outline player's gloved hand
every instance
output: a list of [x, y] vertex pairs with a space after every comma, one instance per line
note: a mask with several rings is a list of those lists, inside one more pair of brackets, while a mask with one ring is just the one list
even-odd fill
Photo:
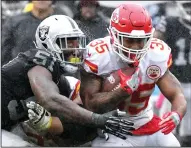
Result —
[[177, 125], [181, 122], [182, 118], [177, 112], [167, 112], [169, 113], [165, 113], [163, 116], [163, 118], [161, 122], [159, 124], [161, 130], [162, 128], [161, 132], [165, 134], [165, 135], [168, 134], [174, 130]]
[[28, 114], [29, 120], [27, 121], [35, 130], [40, 131], [47, 131], [50, 127], [52, 123], [52, 118], [50, 113], [44, 108], [38, 104], [32, 101], [29, 102], [28, 101], [26, 105], [28, 109]]
[[120, 70], [118, 70], [118, 74], [120, 78], [120, 87], [124, 90], [129, 94], [131, 94], [136, 90], [137, 90], [138, 87], [141, 81], [141, 77], [139, 75], [139, 68], [137, 67], [134, 73], [130, 76], [125, 75], [120, 68]]
[[93, 123], [97, 125], [96, 126], [102, 129], [104, 129], [105, 132], [108, 133], [112, 134], [120, 138], [125, 139], [127, 138], [122, 134], [128, 135], [132, 135], [132, 132], [130, 131], [134, 130], [134, 123], [129, 121], [125, 119], [120, 119], [122, 118], [118, 116], [118, 111], [116, 110], [100, 115], [95, 113], [93, 113], [92, 118]]

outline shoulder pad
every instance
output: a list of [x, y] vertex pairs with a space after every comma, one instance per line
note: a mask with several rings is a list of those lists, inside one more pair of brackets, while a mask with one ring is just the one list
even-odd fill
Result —
[[110, 46], [109, 43], [110, 39], [107, 37], [103, 38], [96, 39], [90, 42], [86, 47], [86, 52], [84, 54], [84, 68], [87, 72], [99, 74], [99, 70], [101, 69], [101, 65], [103, 67], [108, 62], [107, 58]]
[[151, 40], [150, 47], [148, 52], [148, 56], [150, 60], [158, 62], [162, 62], [168, 60], [171, 53], [171, 48], [163, 41], [159, 39], [155, 38], [154, 38]]
[[28, 57], [28, 61], [29, 61], [37, 65], [38, 65], [42, 66], [46, 68], [51, 72], [53, 72], [54, 63], [57, 61], [55, 57], [53, 57], [53, 55], [47, 51], [42, 49], [32, 49], [24, 53], [26, 57], [27, 56]]
[[[149, 73], [153, 71], [151, 70], [156, 70], [160, 71], [160, 76], [161, 78], [170, 66], [171, 66], [172, 62], [171, 48], [163, 41], [156, 38], [153, 38], [151, 41], [149, 50], [144, 59], [143, 65], [142, 65], [144, 68], [144, 65], [148, 66], [147, 69], [147, 75], [149, 75]], [[150, 72], [148, 71], [150, 70]], [[146, 64], [147, 63], [149, 64]]]

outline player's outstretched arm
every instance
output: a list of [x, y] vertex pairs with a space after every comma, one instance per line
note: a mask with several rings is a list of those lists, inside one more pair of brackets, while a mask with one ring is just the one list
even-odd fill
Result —
[[[56, 134], [61, 134], [64, 130], [64, 128], [59, 118], [51, 116], [51, 113], [46, 110], [45, 108], [38, 104], [32, 101], [28, 102], [27, 103], [29, 120], [25, 121], [35, 129], [40, 132], [48, 132]], [[126, 137], [122, 135], [125, 134], [132, 135], [132, 134], [129, 130], [134, 130], [133, 123], [126, 120], [115, 117], [110, 117], [107, 121], [105, 125], [105, 131], [123, 139], [127, 138]], [[116, 110], [103, 114], [103, 116], [120, 116], [124, 114], [125, 114], [125, 112], [121, 112], [117, 110]], [[95, 122], [100, 122], [97, 120], [101, 120], [98, 118], [94, 118]], [[102, 126], [101, 123], [100, 126]], [[95, 117], [97, 116], [96, 114]]]
[[[128, 127], [132, 128], [133, 123], [129, 124], [130, 122], [122, 120], [118, 120], [112, 119], [109, 117], [116, 116], [118, 115], [110, 114], [104, 114], [102, 115], [94, 113], [83, 108], [73, 102], [66, 97], [59, 94], [59, 90], [57, 86], [52, 80], [52, 76], [50, 72], [45, 68], [40, 66], [34, 66], [28, 73], [28, 75], [32, 90], [34, 94], [37, 99], [37, 102], [50, 112], [59, 118], [63, 126], [65, 122], [67, 122], [74, 123], [89, 126], [95, 127], [104, 128], [108, 127], [110, 130], [112, 134], [119, 131], [120, 130], [127, 129], [127, 133], [129, 132]], [[116, 129], [116, 125], [118, 125], [117, 130]], [[115, 126], [112, 125], [115, 124]]]
[[35, 66], [35, 67], [31, 69], [28, 73], [28, 75], [32, 90], [37, 99], [37, 102], [41, 105], [46, 109], [52, 113], [54, 113], [59, 117], [65, 118], [69, 122], [79, 123], [84, 124], [91, 122], [92, 112], [89, 111], [82, 108], [76, 104], [74, 103], [66, 97], [62, 95], [60, 95], [59, 90], [57, 86], [53, 81], [52, 78], [52, 74], [45, 68], [41, 66]]
[[159, 87], [164, 96], [170, 101], [172, 105], [170, 113], [166, 113], [163, 117], [163, 119], [161, 123], [159, 124], [164, 134], [168, 134], [170, 132], [178, 125], [185, 114], [186, 110], [186, 100], [181, 87], [180, 83], [174, 75], [168, 70], [167, 70], [165, 74], [158, 80], [157, 84]]

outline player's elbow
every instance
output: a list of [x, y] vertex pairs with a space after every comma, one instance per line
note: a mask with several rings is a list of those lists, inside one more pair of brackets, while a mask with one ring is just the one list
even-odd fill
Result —
[[187, 108], [187, 102], [185, 97], [184, 94], [180, 93], [177, 93], [173, 98], [172, 100], [172, 97], [170, 101], [169, 99], [170, 103], [171, 101], [172, 107], [173, 108], [177, 109], [175, 108], [181, 108], [181, 112], [182, 114], [180, 115], [184, 116], [186, 112]]
[[51, 92], [47, 92], [45, 93], [41, 93], [40, 97], [39, 98], [41, 99], [38, 99], [38, 103], [43, 106], [47, 108], [46, 109], [51, 107], [51, 101], [52, 103], [54, 96], [55, 98], [55, 94]]
[[182, 105], [186, 112], [187, 104], [187, 102], [185, 97], [183, 93], [181, 93], [176, 95], [178, 96], [175, 98], [177, 98], [177, 102], [180, 102], [180, 105]]

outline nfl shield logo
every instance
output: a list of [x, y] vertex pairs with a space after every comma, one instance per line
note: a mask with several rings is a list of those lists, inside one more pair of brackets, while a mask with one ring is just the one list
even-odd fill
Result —
[[39, 28], [39, 38], [43, 41], [46, 39], [49, 31], [49, 26], [43, 26]]

